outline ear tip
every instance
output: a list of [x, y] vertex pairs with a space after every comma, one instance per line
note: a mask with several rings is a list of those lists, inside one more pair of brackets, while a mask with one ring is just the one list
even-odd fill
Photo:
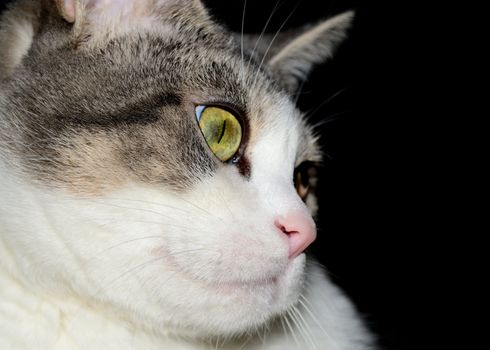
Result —
[[333, 17], [331, 20], [336, 22], [341, 25], [343, 25], [347, 27], [351, 26], [357, 12], [353, 9], [351, 9]]
[[355, 9], [351, 9], [349, 10], [348, 10], [344, 12], [343, 11], [343, 15], [344, 15], [349, 18], [353, 18], [356, 14], [356, 10]]

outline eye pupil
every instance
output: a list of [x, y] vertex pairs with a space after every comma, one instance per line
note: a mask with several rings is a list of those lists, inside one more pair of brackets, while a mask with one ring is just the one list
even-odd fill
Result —
[[218, 140], [218, 143], [220, 143], [223, 138], [224, 134], [225, 134], [226, 126], [226, 120], [224, 120], [221, 130], [221, 133]]

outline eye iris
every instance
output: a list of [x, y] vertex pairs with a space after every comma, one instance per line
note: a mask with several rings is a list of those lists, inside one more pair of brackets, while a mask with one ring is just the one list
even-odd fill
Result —
[[238, 119], [229, 112], [218, 107], [206, 107], [198, 117], [201, 130], [208, 145], [214, 154], [222, 161], [227, 161], [236, 153], [241, 143], [242, 135], [242, 129]]

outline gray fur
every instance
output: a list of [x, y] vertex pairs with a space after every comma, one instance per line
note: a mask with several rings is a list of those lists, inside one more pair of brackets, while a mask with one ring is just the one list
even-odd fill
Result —
[[[84, 26], [68, 24], [58, 13], [54, 5], [45, 1], [20, 0], [3, 17], [0, 28], [1, 55], [6, 58], [19, 44], [14, 40], [8, 40], [18, 29], [20, 14], [28, 8], [34, 34], [32, 46], [21, 59], [5, 59], [0, 65], [0, 126], [0, 154], [29, 178], [44, 184], [65, 187], [76, 192], [96, 193], [130, 179], [151, 183], [158, 183], [172, 190], [183, 190], [200, 178], [212, 174], [218, 167], [231, 165], [220, 163], [209, 151], [195, 120], [193, 105], [196, 99], [203, 103], [225, 103], [241, 110], [246, 128], [266, 127], [273, 122], [266, 115], [250, 116], [251, 107], [261, 109], [259, 103], [266, 103], [286, 94], [299, 76], [295, 63], [296, 51], [284, 54], [286, 43], [279, 39], [282, 50], [273, 49], [270, 53], [283, 54], [284, 67], [277, 61], [273, 66], [261, 65], [261, 56], [252, 57], [250, 65], [242, 63], [239, 40], [211, 19], [198, 1], [178, 1], [161, 23], [176, 29], [163, 35], [157, 32], [133, 33], [97, 40]], [[318, 160], [319, 153], [312, 130], [305, 126], [304, 141], [299, 160]], [[300, 55], [297, 62], [304, 68], [309, 57], [316, 64], [325, 54], [325, 45], [312, 44], [310, 39], [306, 44], [311, 55]], [[238, 167], [245, 176], [250, 172], [245, 148]], [[251, 96], [266, 95], [265, 102], [254, 101]], [[286, 76], [286, 69], [293, 69], [292, 75]], [[336, 32], [335, 41], [342, 35]], [[215, 96], [211, 102], [207, 96]]]

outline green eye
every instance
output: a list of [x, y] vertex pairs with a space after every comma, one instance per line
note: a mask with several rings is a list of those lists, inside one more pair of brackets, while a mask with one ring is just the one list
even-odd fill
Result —
[[203, 135], [209, 147], [216, 157], [222, 161], [225, 162], [232, 158], [238, 150], [240, 146], [242, 138], [242, 128], [240, 123], [235, 116], [226, 110], [215, 106], [210, 107], [202, 106], [198, 106], [196, 109], [196, 115]]

